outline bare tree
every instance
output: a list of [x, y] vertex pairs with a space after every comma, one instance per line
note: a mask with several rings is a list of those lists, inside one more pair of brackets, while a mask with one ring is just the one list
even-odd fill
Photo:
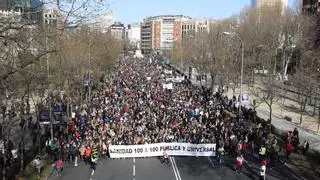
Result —
[[[76, 27], [79, 23], [90, 22], [91, 17], [96, 17], [101, 11], [97, 9], [103, 6], [99, 2], [92, 0], [73, 0], [71, 1], [64, 1], [58, 7], [59, 11], [62, 15], [63, 19], [57, 23], [56, 31], [50, 31], [48, 34], [48, 28], [44, 28], [42, 22], [29, 21], [31, 20], [23, 18], [30, 16], [30, 12], [24, 12], [20, 13], [16, 12], [4, 17], [0, 17], [0, 43], [1, 47], [0, 54], [0, 73], [1, 91], [9, 92], [11, 96], [10, 100], [14, 101], [19, 100], [22, 107], [25, 102], [29, 103], [27, 99], [33, 95], [37, 96], [39, 85], [43, 82], [47, 82], [47, 79], [43, 79], [47, 65], [46, 59], [53, 58], [58, 49], [60, 36], [64, 34], [68, 30], [71, 25]], [[21, 135], [21, 149], [24, 149], [24, 140]], [[23, 171], [23, 152], [22, 155], [21, 167]], [[1, 94], [0, 99], [9, 99]], [[46, 1], [46, 3], [56, 3], [56, 1]], [[20, 114], [26, 113], [21, 109], [19, 113]], [[3, 176], [4, 180], [6, 177], [4, 169]], [[6, 129], [10, 129], [9, 125]], [[40, 87], [44, 88], [45, 86]]]
[[262, 87], [258, 88], [252, 87], [252, 93], [265, 103], [266, 103], [269, 108], [269, 118], [270, 124], [272, 119], [272, 107], [274, 102], [278, 100], [278, 93], [279, 93], [275, 87], [276, 75], [278, 64], [278, 57], [277, 59], [279, 48], [279, 36], [281, 33], [281, 16], [282, 18], [280, 7], [275, 6], [274, 8], [263, 8], [258, 11], [257, 9], [245, 9], [243, 13], [239, 16], [241, 22], [239, 26], [236, 30], [242, 39], [246, 49], [245, 50], [246, 55], [245, 56], [247, 65], [247, 68], [251, 68], [251, 72], [253, 71], [253, 67], [264, 67], [269, 73], [263, 78], [261, 83]]

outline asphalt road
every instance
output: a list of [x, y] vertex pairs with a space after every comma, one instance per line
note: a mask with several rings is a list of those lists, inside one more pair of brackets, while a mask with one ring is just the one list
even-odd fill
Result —
[[[79, 166], [77, 167], [70, 165], [65, 168], [64, 174], [60, 177], [53, 175], [48, 180], [72, 180], [74, 179], [81, 180], [157, 180], [234, 180], [259, 179], [258, 174], [259, 168], [257, 162], [250, 161], [244, 168], [242, 174], [235, 174], [234, 159], [226, 159], [225, 164], [220, 167], [215, 166], [216, 162], [213, 158], [203, 157], [175, 157], [170, 159], [170, 166], [163, 166], [158, 158], [145, 158], [121, 159], [101, 160], [98, 164], [97, 170], [92, 177], [90, 167], [81, 162]], [[267, 180], [297, 180], [301, 179], [297, 175], [290, 171], [287, 167], [282, 165], [282, 166], [273, 168], [272, 170], [268, 169], [267, 174]]]

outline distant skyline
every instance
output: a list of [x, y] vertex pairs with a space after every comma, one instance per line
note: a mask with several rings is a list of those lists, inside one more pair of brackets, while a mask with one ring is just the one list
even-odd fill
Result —
[[[250, 6], [252, 0], [199, 0], [195, 1], [191, 0], [103, 0], [109, 2], [110, 2], [110, 8], [115, 14], [117, 21], [120, 21], [126, 24], [138, 22], [142, 21], [146, 17], [151, 16], [171, 14], [180, 14], [194, 18], [199, 19], [220, 19], [227, 18], [233, 15], [237, 14], [244, 8]], [[288, 5], [291, 6], [295, 3], [296, 0], [288, 0]]]

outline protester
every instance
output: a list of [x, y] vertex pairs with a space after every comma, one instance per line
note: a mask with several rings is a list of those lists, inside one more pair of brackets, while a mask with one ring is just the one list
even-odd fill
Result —
[[169, 159], [168, 151], [167, 148], [166, 148], [163, 153], [162, 165], [163, 164], [165, 164], [169, 165], [170, 164]]
[[51, 171], [49, 175], [48, 176], [49, 178], [52, 174], [56, 174], [59, 175], [57, 164], [55, 161], [54, 163], [52, 163], [51, 167]]
[[309, 141], [307, 140], [305, 140], [303, 144], [303, 147], [302, 152], [303, 156], [305, 156], [309, 148]]
[[289, 158], [289, 157], [293, 150], [293, 145], [292, 147], [291, 141], [288, 141], [286, 144], [286, 156], [288, 160]]
[[242, 171], [243, 166], [246, 161], [243, 156], [242, 154], [239, 154], [236, 159], [236, 172], [240, 174]]
[[35, 169], [35, 171], [38, 176], [39, 177], [40, 177], [42, 168], [43, 167], [43, 163], [40, 157], [38, 155], [32, 162], [33, 165]]
[[58, 174], [58, 176], [62, 176], [63, 171], [64, 167], [64, 164], [61, 158], [59, 158], [56, 162], [56, 166]]
[[265, 180], [266, 178], [266, 161], [262, 161], [260, 169], [260, 177], [259, 175], [260, 179], [259, 177], [260, 180]]
[[262, 144], [259, 150], [259, 157], [260, 161], [265, 159], [266, 157], [267, 150], [264, 144]]
[[278, 161], [283, 164], [284, 162], [285, 164], [285, 156], [286, 158], [285, 153], [285, 149], [281, 147], [279, 147], [278, 156]]
[[94, 175], [94, 171], [95, 172], [98, 159], [98, 151], [96, 147], [93, 147], [91, 153], [91, 167], [92, 171], [91, 175]]

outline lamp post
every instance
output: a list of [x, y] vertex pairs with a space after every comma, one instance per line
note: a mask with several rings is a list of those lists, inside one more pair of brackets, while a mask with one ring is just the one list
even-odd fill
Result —
[[243, 84], [242, 86], [243, 82], [243, 69], [244, 53], [244, 44], [242, 40], [239, 35], [233, 32], [223, 32], [224, 35], [226, 35], [230, 36], [235, 37], [240, 41], [241, 45], [241, 67], [240, 82], [240, 100], [239, 115], [240, 117], [240, 110], [242, 106], [242, 92]]
[[90, 103], [91, 101], [91, 45], [92, 41], [91, 43], [91, 37], [88, 38], [90, 38], [89, 41], [89, 55], [88, 59], [89, 63], [89, 74], [88, 72], [89, 76], [88, 79], [89, 77], [89, 89], [87, 90], [89, 90], [88, 94], [89, 100]]
[[181, 33], [180, 47], [180, 67], [182, 70], [182, 64], [183, 54], [182, 50], [183, 52], [183, 44], [182, 35]]

